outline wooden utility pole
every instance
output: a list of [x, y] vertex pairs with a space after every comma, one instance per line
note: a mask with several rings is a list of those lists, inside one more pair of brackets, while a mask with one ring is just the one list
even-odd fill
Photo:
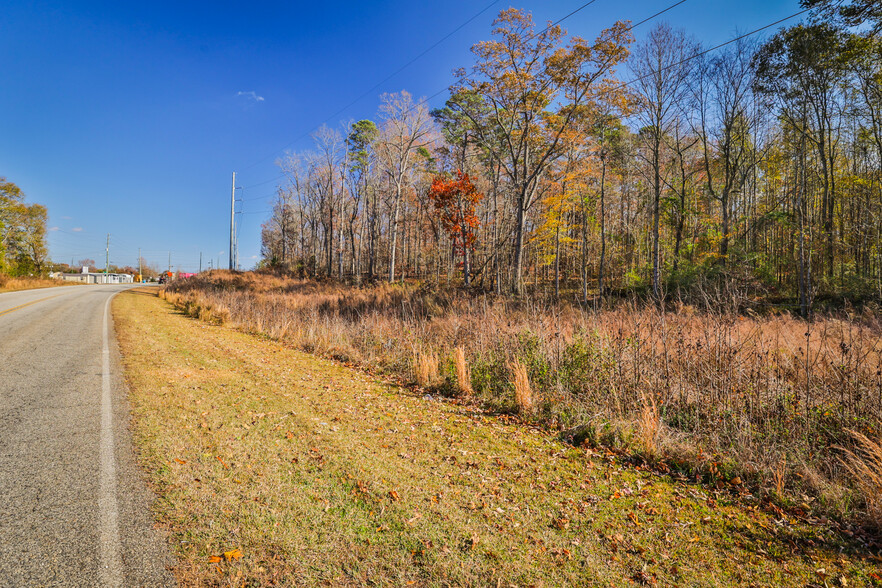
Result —
[[105, 270], [104, 269], [105, 276], [108, 272], [109, 262], [109, 242], [110, 234], [107, 234], [106, 249], [106, 255]]

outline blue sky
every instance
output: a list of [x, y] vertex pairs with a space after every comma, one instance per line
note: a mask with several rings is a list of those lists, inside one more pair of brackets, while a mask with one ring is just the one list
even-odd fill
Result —
[[[471, 66], [470, 45], [489, 36], [490, 24], [498, 10], [513, 6], [530, 10], [537, 22], [557, 20], [584, 4], [584, 0], [467, 1], [463, 0], [360, 2], [165, 2], [5, 0], [0, 16], [0, 66], [4, 78], [0, 93], [0, 175], [20, 185], [29, 200], [49, 207], [50, 257], [63, 263], [91, 257], [103, 267], [106, 233], [110, 233], [111, 264], [135, 264], [139, 246], [146, 260], [165, 269], [170, 251], [173, 269], [196, 271], [202, 251], [204, 264], [227, 265], [231, 171], [237, 171], [239, 191], [240, 263], [247, 268], [256, 263], [260, 250], [260, 225], [266, 218], [278, 171], [273, 162], [288, 149], [298, 151], [310, 147], [309, 133], [324, 123], [336, 128], [344, 120], [375, 117], [380, 93], [407, 90], [418, 97], [432, 95], [449, 85], [453, 68]], [[689, 0], [660, 17], [711, 45], [799, 11], [798, 0]], [[638, 21], [666, 7], [676, 0], [598, 0], [561, 24], [571, 33], [590, 38], [618, 18]], [[331, 116], [487, 7], [485, 12], [335, 118]], [[638, 40], [653, 23], [634, 30]], [[430, 103], [431, 108], [443, 104], [443, 93]]]

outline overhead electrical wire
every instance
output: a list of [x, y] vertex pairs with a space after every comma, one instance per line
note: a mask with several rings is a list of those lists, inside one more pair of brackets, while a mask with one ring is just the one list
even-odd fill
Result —
[[[344, 112], [407, 68], [437, 47], [456, 33], [479, 17], [492, 7], [502, 0], [493, 0], [493, 1], [460, 25], [393, 72], [334, 113], [328, 116], [321, 124], [327, 123], [330, 120], [335, 118]], [[313, 127], [308, 131], [295, 139], [280, 149], [240, 170], [245, 171], [252, 168], [294, 144], [317, 129], [319, 127]], [[251, 187], [264, 184], [273, 181], [278, 178], [252, 185]]]
[[[529, 41], [545, 33], [549, 30], [575, 15], [596, 2], [598, 0], [588, 0], [569, 13], [550, 24], [540, 31], [529, 36], [525, 42]], [[324, 124], [352, 106], [385, 82], [424, 54], [424, 52], [385, 80], [363, 94], [339, 111], [325, 119], [319, 124]], [[630, 26], [627, 30], [631, 30], [661, 15], [686, 2], [688, 0], [679, 0], [660, 11]], [[284, 173], [267, 180], [246, 186], [245, 188], [253, 188], [274, 182], [285, 177]], [[432, 95], [417, 102], [416, 106], [427, 103], [432, 99], [449, 90], [449, 86], [446, 86]], [[308, 131], [302, 134], [280, 150], [274, 151], [273, 155], [306, 137], [319, 127], [315, 126]], [[496, 1], [483, 9], [453, 32], [457, 31], [494, 5]], [[257, 164], [253, 164], [243, 169], [250, 169]], [[449, 33], [442, 41], [449, 37], [454, 33]], [[264, 161], [271, 156], [268, 156], [259, 161]], [[435, 48], [441, 41], [431, 47]], [[270, 195], [262, 197], [267, 199]]]
[[[672, 68], [697, 58], [745, 38], [772, 27], [810, 11], [812, 9], [808, 8], [795, 13], [741, 35], [685, 58], [677, 62], [661, 68], [659, 72]], [[628, 86], [636, 82], [651, 76], [655, 72], [621, 83], [622, 88]]]

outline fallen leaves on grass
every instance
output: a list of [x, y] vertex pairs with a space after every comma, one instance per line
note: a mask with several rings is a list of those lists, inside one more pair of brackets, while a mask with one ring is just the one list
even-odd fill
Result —
[[223, 561], [227, 561], [227, 562], [241, 559], [244, 556], [240, 549], [236, 548], [225, 552], [221, 555], [213, 555], [209, 557], [209, 563], [219, 563]]

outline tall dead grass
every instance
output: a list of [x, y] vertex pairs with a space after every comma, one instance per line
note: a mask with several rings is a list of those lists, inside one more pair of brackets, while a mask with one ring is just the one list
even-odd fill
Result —
[[515, 399], [519, 412], [523, 414], [530, 414], [534, 412], [535, 406], [532, 389], [530, 383], [527, 366], [519, 360], [516, 359], [511, 362], [509, 366], [512, 373], [512, 379], [515, 395]]
[[[191, 314], [210, 311], [232, 325], [273, 336], [302, 349], [416, 380], [422, 386], [448, 386], [464, 393], [466, 380], [476, 401], [496, 410], [523, 411], [523, 381], [529, 386], [533, 414], [551, 426], [567, 429], [581, 424], [611, 422], [633, 427], [633, 439], [659, 456], [674, 455], [696, 473], [736, 472], [770, 494], [786, 485], [821, 498], [814, 503], [829, 511], [850, 511], [865, 491], [852, 482], [845, 465], [831, 454], [830, 447], [858, 448], [848, 429], [866, 433], [882, 416], [882, 320], [873, 311], [825, 316], [808, 323], [784, 313], [754, 318], [723, 310], [681, 306], [673, 312], [632, 301], [607, 310], [586, 311], [574, 306], [399, 285], [351, 287], [258, 273], [213, 272], [208, 276], [174, 282], [163, 295]], [[431, 349], [435, 359], [422, 367], [412, 351]], [[511, 366], [515, 357], [521, 366], [521, 393]]]
[[440, 378], [438, 367], [438, 358], [434, 353], [428, 352], [416, 352], [414, 359], [414, 369], [416, 377], [416, 381], [419, 386], [426, 388], [437, 384]]
[[0, 274], [0, 292], [15, 291], [43, 288], [70, 285], [74, 285], [77, 283], [65, 282], [61, 280], [41, 278], [28, 276], [16, 277]]
[[458, 390], [462, 395], [469, 396], [474, 395], [471, 383], [471, 376], [463, 347], [456, 347], [454, 350], [454, 362], [456, 373], [456, 379]]
[[649, 458], [654, 458], [657, 454], [660, 423], [660, 418], [658, 405], [655, 399], [649, 394], [644, 394], [641, 394], [641, 411], [639, 421], [639, 431], [642, 449]]
[[856, 484], [861, 490], [866, 503], [868, 522], [877, 528], [882, 530], [882, 438], [872, 438], [858, 431], [849, 430], [849, 433], [855, 441], [855, 449], [845, 449], [844, 464], [852, 476]]

